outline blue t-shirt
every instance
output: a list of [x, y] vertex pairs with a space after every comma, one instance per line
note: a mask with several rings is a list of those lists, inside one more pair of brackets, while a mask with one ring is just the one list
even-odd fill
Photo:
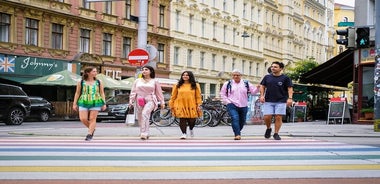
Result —
[[291, 80], [288, 76], [282, 74], [279, 76], [275, 76], [271, 74], [267, 74], [269, 75], [264, 76], [260, 84], [265, 86], [266, 87], [265, 96], [265, 101], [268, 102], [279, 102], [286, 103], [286, 102], [288, 98], [288, 87], [292, 87], [293, 85], [292, 81]]

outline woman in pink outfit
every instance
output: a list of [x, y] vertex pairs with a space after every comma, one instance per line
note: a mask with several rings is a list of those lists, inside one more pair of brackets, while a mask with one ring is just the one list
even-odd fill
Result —
[[149, 134], [150, 118], [151, 112], [158, 108], [158, 102], [160, 102], [161, 109], [165, 109], [165, 105], [164, 98], [161, 87], [158, 81], [155, 80], [155, 72], [152, 66], [142, 66], [142, 78], [136, 79], [134, 83], [131, 91], [129, 104], [130, 106], [134, 105], [137, 111], [136, 113], [138, 121], [140, 128], [140, 138], [144, 140], [149, 138]]

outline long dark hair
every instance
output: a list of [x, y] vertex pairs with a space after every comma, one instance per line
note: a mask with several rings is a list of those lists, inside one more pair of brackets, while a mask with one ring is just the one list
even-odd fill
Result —
[[[148, 65], [144, 66], [143, 65], [142, 69], [145, 68], [149, 69], [150, 71], [150, 76], [151, 78], [155, 78], [155, 71], [153, 67]], [[143, 78], [145, 77], [143, 76], [142, 76]]]
[[[89, 73], [94, 69], [96, 69], [96, 67], [90, 66], [91, 67], [87, 67], [84, 69], [82, 79], [84, 80], [88, 80], [88, 76], [89, 78], [88, 73]], [[96, 80], [96, 77], [94, 77], [94, 80]]]
[[196, 88], [196, 83], [197, 83], [195, 79], [194, 74], [190, 71], [184, 71], [181, 75], [181, 76], [178, 83], [177, 84], [177, 88], [181, 88], [179, 87], [184, 84], [185, 81], [184, 81], [182, 77], [185, 74], [183, 73], [187, 73], [189, 76], [189, 81], [191, 85], [191, 89], [195, 90]]

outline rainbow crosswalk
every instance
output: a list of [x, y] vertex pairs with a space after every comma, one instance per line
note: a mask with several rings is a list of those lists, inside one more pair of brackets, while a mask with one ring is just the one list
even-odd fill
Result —
[[145, 141], [129, 138], [98, 138], [90, 142], [84, 142], [82, 138], [72, 137], [28, 137], [18, 138], [0, 139], [0, 179], [148, 179], [197, 179], [260, 178], [357, 178], [380, 177], [380, 148], [376, 147], [341, 143], [302, 138], [289, 138], [283, 137], [282, 141], [266, 140], [253, 137], [238, 141], [222, 139], [202, 138], [182, 140], [174, 139], [152, 139]]

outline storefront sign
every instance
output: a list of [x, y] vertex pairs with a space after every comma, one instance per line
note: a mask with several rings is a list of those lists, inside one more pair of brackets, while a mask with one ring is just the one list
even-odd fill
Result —
[[58, 72], [67, 69], [68, 65], [66, 61], [62, 60], [51, 59], [43, 58], [31, 57], [11, 55], [4, 54], [0, 54], [0, 74], [24, 75], [26, 75], [41, 76]]

